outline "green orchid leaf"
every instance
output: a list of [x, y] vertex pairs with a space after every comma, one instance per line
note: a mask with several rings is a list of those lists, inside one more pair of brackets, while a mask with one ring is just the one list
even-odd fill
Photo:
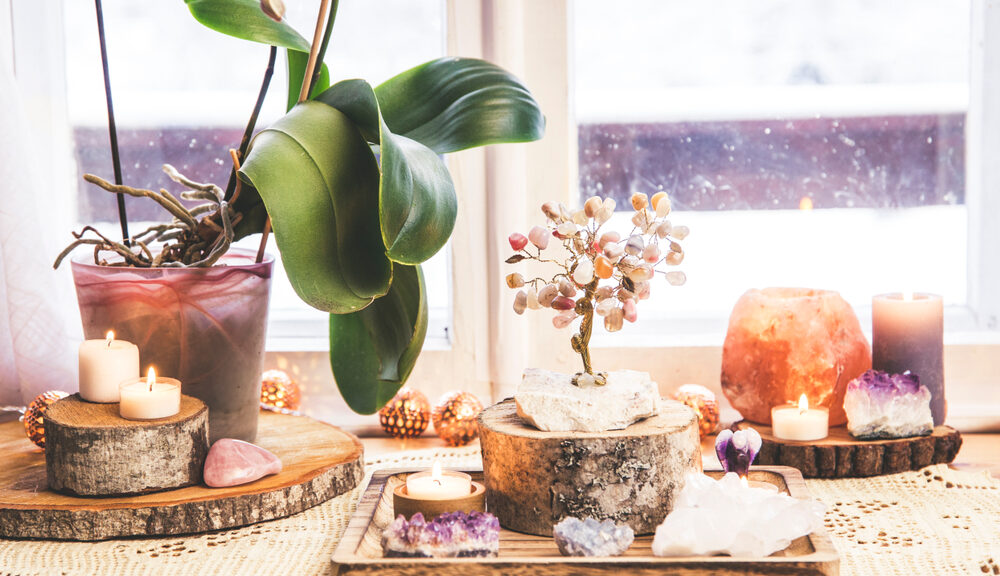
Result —
[[[287, 110], [291, 110], [297, 102], [302, 84], [302, 80], [308, 61], [308, 53], [289, 49], [287, 53], [288, 86], [287, 103]], [[311, 90], [310, 99], [314, 98], [330, 86], [330, 74], [327, 66], [322, 63], [319, 76]]]
[[275, 237], [289, 279], [297, 294], [308, 304], [321, 310], [338, 314], [354, 312], [368, 306], [374, 299], [387, 293], [392, 274], [392, 265], [386, 256], [379, 231], [378, 196], [379, 171], [376, 161], [367, 143], [350, 120], [335, 108], [316, 102], [308, 101], [298, 105], [287, 114], [255, 137], [239, 174], [259, 192], [270, 217]]
[[[288, 65], [288, 82], [287, 109], [290, 110], [297, 102], [310, 50], [310, 43], [285, 21], [277, 22], [268, 17], [261, 11], [259, 0], [185, 0], [190, 11], [197, 21], [209, 28], [227, 35], [246, 40], [286, 48]], [[330, 86], [329, 70], [325, 64], [321, 64], [321, 74], [309, 97], [317, 95]]]
[[410, 375], [426, 337], [428, 316], [425, 288], [422, 272], [419, 266], [395, 265], [392, 283], [388, 294], [376, 300], [368, 307], [356, 313], [330, 316], [330, 355], [331, 367], [339, 390], [351, 409], [362, 414], [371, 414], [377, 411], [392, 398]]
[[379, 218], [381, 234], [388, 257], [395, 262], [406, 264], [416, 264], [427, 260], [443, 247], [453, 230], [457, 211], [457, 200], [453, 183], [445, 163], [433, 150], [409, 138], [393, 134], [380, 116], [379, 105], [372, 87], [365, 80], [348, 80], [336, 84], [315, 99], [339, 110], [353, 122], [368, 141], [380, 145], [381, 175], [379, 190]]
[[240, 195], [232, 205], [235, 212], [243, 216], [234, 227], [234, 240], [237, 241], [248, 236], [259, 234], [263, 231], [268, 215], [265, 207], [259, 195], [249, 182], [243, 181], [241, 185], [242, 189]]
[[295, 50], [308, 53], [310, 49], [310, 43], [284, 21], [278, 23], [261, 12], [259, 0], [184, 0], [196, 20], [205, 26], [218, 32], [241, 39]]
[[483, 60], [463, 58], [440, 58], [410, 69], [388, 80], [375, 89], [383, 120], [392, 132], [420, 142], [440, 154], [496, 143], [533, 141], [542, 138], [546, 122], [538, 105], [526, 87], [514, 76], [502, 68]]

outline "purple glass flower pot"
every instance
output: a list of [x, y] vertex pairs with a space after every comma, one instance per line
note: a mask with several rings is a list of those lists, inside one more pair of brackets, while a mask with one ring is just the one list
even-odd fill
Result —
[[90, 255], [73, 258], [72, 267], [85, 337], [89, 339], [104, 338], [107, 331], [114, 330], [117, 338], [138, 345], [142, 372], [154, 365], [158, 374], [180, 379], [183, 393], [201, 399], [209, 408], [210, 439], [231, 438], [252, 442], [256, 437], [261, 385], [260, 379], [265, 343], [273, 259], [269, 257], [257, 265], [252, 251], [233, 249], [211, 268], [156, 268], [150, 269], [97, 266]]

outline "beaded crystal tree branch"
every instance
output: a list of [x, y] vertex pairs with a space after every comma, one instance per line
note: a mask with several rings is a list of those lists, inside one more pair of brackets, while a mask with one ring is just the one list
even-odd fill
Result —
[[[509, 288], [518, 289], [513, 306], [518, 315], [526, 309], [552, 308], [558, 312], [553, 319], [555, 328], [566, 328], [580, 317], [579, 331], [571, 337], [572, 349], [581, 355], [585, 371], [574, 375], [573, 383], [579, 386], [606, 384], [606, 373], [593, 373], [589, 349], [594, 314], [604, 317], [605, 328], [610, 332], [621, 330], [624, 321], [635, 322], [637, 318], [637, 302], [648, 298], [656, 272], [663, 274], [670, 285], [683, 285], [687, 276], [682, 272], [657, 270], [658, 265], [677, 266], [684, 260], [684, 252], [680, 243], [690, 232], [686, 226], [673, 226], [667, 218], [672, 207], [667, 193], [659, 192], [650, 199], [641, 192], [631, 196], [633, 230], [626, 238], [614, 231], [601, 232], [601, 227], [611, 219], [617, 204], [612, 198], [589, 197], [582, 210], [571, 214], [561, 203], [547, 202], [541, 208], [547, 219], [546, 225], [533, 227], [527, 236], [515, 232], [508, 237], [515, 254], [506, 260], [510, 265], [529, 260], [555, 265], [562, 270], [548, 280], [538, 277], [527, 280], [518, 272], [507, 275], [506, 282]], [[569, 255], [542, 257], [552, 237], [559, 239]]]

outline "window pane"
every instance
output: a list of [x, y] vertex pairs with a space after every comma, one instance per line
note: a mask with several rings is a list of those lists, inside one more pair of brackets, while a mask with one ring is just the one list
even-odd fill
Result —
[[[218, 34], [198, 24], [182, 2], [106, 2], [104, 6], [107, 40], [124, 180], [134, 187], [177, 190], [160, 169], [167, 162], [192, 179], [226, 185], [230, 170], [229, 149], [237, 147], [254, 104], [268, 57], [268, 47]], [[445, 54], [444, 1], [410, 2], [406, 0], [343, 0], [326, 59], [333, 80], [362, 77], [376, 84], [407, 68]], [[88, 171], [112, 180], [112, 165], [108, 139], [100, 56], [93, 3], [66, 1], [67, 91], [79, 176]], [[298, 300], [279, 265], [273, 288], [270, 336], [326, 337], [326, 316]], [[432, 321], [430, 336], [443, 336], [450, 307], [450, 277], [445, 249], [425, 266]], [[111, 234], [117, 234], [117, 211], [113, 195], [84, 183], [81, 177], [77, 203], [78, 222], [99, 224]], [[287, 76], [284, 52], [280, 51], [270, 90], [257, 124], [260, 129], [284, 114]], [[131, 232], [139, 232], [149, 221], [162, 220], [165, 214], [151, 202], [127, 198]], [[288, 3], [287, 20], [305, 37], [312, 38], [316, 6], [311, 3]], [[259, 236], [241, 241], [240, 246], [257, 247]], [[379, 30], [376, 42], [371, 31]]]
[[[686, 288], [655, 290], [648, 308], [674, 316], [725, 315], [743, 290], [768, 285], [803, 285], [840, 290], [855, 306], [868, 306], [873, 292], [912, 289], [942, 293], [951, 305], [966, 302], [965, 118], [968, 98], [969, 9], [968, 1], [924, 0], [903, 3], [887, 0], [763, 0], [751, 3], [723, 0], [693, 3], [680, 0], [626, 0], [613, 7], [596, 0], [576, 0], [574, 7], [575, 104], [579, 129], [580, 199], [596, 194], [614, 196], [623, 210], [632, 192], [668, 191], [674, 203], [674, 222], [692, 227], [682, 267], [689, 279]], [[615, 216], [624, 232], [630, 230], [629, 213]]]

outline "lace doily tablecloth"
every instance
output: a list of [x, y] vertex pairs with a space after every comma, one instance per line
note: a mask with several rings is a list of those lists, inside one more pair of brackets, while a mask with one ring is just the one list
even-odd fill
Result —
[[[873, 478], [807, 481], [810, 492], [827, 505], [826, 525], [841, 556], [841, 575], [942, 575], [987, 574], [1000, 575], [1000, 482], [983, 473], [958, 472], [939, 464], [920, 471]], [[330, 559], [368, 478], [357, 489], [293, 517], [232, 530], [200, 535], [87, 543], [0, 540], [0, 575], [41, 576], [124, 574], [132, 576], [179, 575], [207, 576], [237, 574], [333, 574]], [[428, 467], [438, 458], [446, 468], [479, 467], [479, 448], [442, 449], [395, 453], [367, 462], [368, 477], [376, 469]]]

